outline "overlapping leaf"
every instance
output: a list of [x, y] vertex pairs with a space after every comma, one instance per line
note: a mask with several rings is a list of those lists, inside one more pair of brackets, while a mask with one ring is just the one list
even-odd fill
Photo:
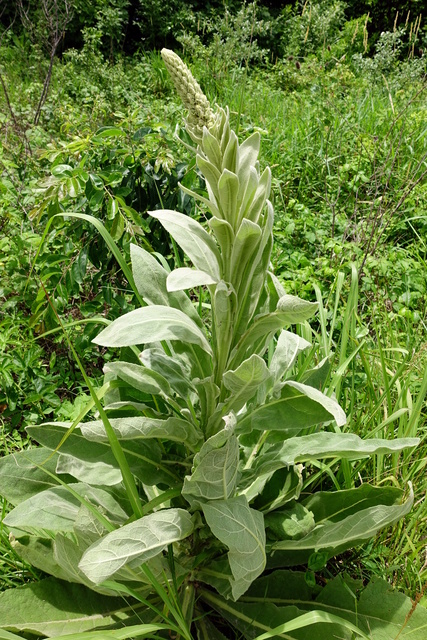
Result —
[[[127, 418], [114, 418], [110, 419], [111, 425], [119, 440], [125, 440], [159, 438], [182, 442], [192, 448], [196, 447], [201, 443], [202, 434], [189, 422], [181, 418], [173, 417], [162, 419], [143, 417], [129, 417]], [[102, 421], [98, 420], [81, 424], [80, 427], [83, 436], [89, 440], [101, 442], [107, 442], [108, 438]]]
[[96, 344], [111, 347], [122, 347], [157, 342], [164, 340], [180, 341], [197, 345], [209, 354], [211, 353], [211, 348], [204, 333], [188, 316], [178, 309], [161, 305], [138, 308], [116, 319], [93, 340]]
[[229, 550], [228, 557], [233, 577], [231, 583], [233, 599], [237, 600], [248, 588], [255, 578], [261, 574], [265, 567], [266, 560], [265, 551], [265, 534], [263, 517], [261, 513], [250, 508], [244, 495], [224, 501], [215, 501], [202, 505], [203, 513], [212, 532]]
[[210, 500], [225, 500], [233, 495], [238, 478], [239, 448], [237, 439], [229, 429], [223, 429], [204, 443], [200, 451], [195, 455], [192, 475], [185, 478], [182, 494], [192, 504], [198, 504]]
[[203, 228], [198, 222], [183, 214], [175, 211], [167, 210], [153, 211], [149, 214], [158, 219], [188, 256], [192, 262], [195, 268], [207, 273], [216, 281], [220, 280], [221, 276], [221, 258], [214, 240]]
[[130, 568], [134, 568], [158, 555], [169, 545], [189, 536], [193, 529], [193, 524], [189, 513], [182, 509], [166, 509], [149, 515], [115, 530], [91, 546], [84, 554], [80, 562], [79, 567], [95, 584], [99, 584], [109, 578], [126, 565]]

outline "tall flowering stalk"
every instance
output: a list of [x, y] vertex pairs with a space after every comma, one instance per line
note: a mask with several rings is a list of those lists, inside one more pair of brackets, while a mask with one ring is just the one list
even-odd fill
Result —
[[[266, 631], [272, 638], [280, 624], [283, 638], [289, 630], [315, 622], [319, 637], [366, 635], [356, 629], [357, 603], [349, 621], [322, 611], [303, 616], [313, 606], [311, 596], [300, 610], [295, 605], [295, 593], [308, 588], [302, 576], [282, 569], [307, 562], [314, 552], [326, 559], [374, 535], [378, 529], [404, 516], [412, 506], [413, 495], [403, 502], [400, 489], [365, 485], [343, 491], [303, 494], [303, 462], [328, 458], [360, 458], [368, 455], [394, 453], [417, 444], [417, 439], [366, 440], [340, 432], [346, 416], [335, 400], [320, 392], [324, 367], [304, 371], [303, 379], [293, 373], [298, 357], [310, 344], [284, 327], [307, 320], [316, 310], [316, 305], [287, 294], [269, 268], [272, 245], [273, 208], [269, 198], [272, 177], [268, 167], [261, 173], [258, 161], [260, 135], [255, 132], [240, 144], [225, 110], [213, 110], [183, 61], [167, 49], [161, 53], [188, 111], [187, 130], [197, 146], [195, 161], [206, 182], [207, 197], [190, 192], [206, 208], [206, 226], [176, 211], [151, 211], [193, 263], [168, 273], [151, 253], [131, 244], [133, 284], [145, 305], [113, 321], [94, 341], [106, 347], [133, 347], [131, 354], [123, 349], [123, 359], [105, 365], [104, 418], [67, 426], [61, 423], [30, 427], [30, 435], [44, 447], [0, 460], [0, 490], [15, 507], [2, 521], [13, 530], [15, 546], [27, 561], [73, 584], [73, 607], [79, 631], [101, 627], [108, 638], [107, 628], [138, 623], [134, 635], [165, 630], [157, 621], [161, 597], [169, 628], [186, 640], [192, 640], [195, 627], [199, 638], [222, 637], [211, 609], [219, 610], [247, 639]], [[0, 625], [45, 634], [31, 599], [20, 594], [3, 615], [0, 602]], [[54, 589], [54, 617], [61, 597], [68, 613], [70, 597], [60, 580], [51, 579], [40, 596], [42, 612]], [[210, 315], [205, 323], [186, 291], [204, 286], [209, 290]], [[149, 602], [156, 624], [141, 625], [137, 607]], [[122, 599], [111, 605], [111, 593], [135, 598], [124, 610]], [[49, 488], [40, 468], [48, 461], [57, 468], [48, 472]], [[258, 581], [267, 565], [282, 570]], [[73, 621], [64, 625], [61, 617], [61, 634], [74, 633]], [[10, 610], [19, 610], [18, 626], [10, 622]], [[95, 599], [86, 621], [88, 593]], [[348, 614], [348, 585], [346, 581], [344, 616]], [[24, 469], [20, 483], [15, 480], [18, 468]], [[249, 602], [232, 602], [247, 596]], [[286, 597], [292, 606], [282, 606]], [[47, 636], [53, 629], [46, 623]]]

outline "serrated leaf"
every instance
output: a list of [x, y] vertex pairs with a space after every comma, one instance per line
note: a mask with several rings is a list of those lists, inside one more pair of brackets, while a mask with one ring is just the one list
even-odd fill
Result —
[[182, 509], [165, 509], [143, 517], [112, 532], [94, 544], [84, 553], [79, 565], [80, 569], [87, 575], [92, 582], [99, 584], [112, 576], [123, 567], [135, 568], [159, 554], [169, 545], [187, 537], [193, 532], [193, 524], [189, 513]]
[[263, 515], [249, 507], [247, 500], [244, 495], [224, 501], [216, 501], [201, 505], [208, 525], [215, 536], [229, 548], [228, 558], [233, 576], [232, 587], [233, 598], [237, 600], [248, 588], [255, 578], [259, 576], [264, 569], [266, 561], [265, 550], [265, 535]]
[[113, 347], [129, 346], [157, 342], [164, 340], [179, 341], [197, 345], [207, 353], [212, 354], [211, 348], [204, 334], [198, 326], [185, 314], [177, 309], [165, 306], [158, 305], [140, 308], [123, 315], [114, 321], [95, 338], [93, 342], [102, 346]]
[[185, 215], [171, 210], [151, 211], [152, 216], [159, 220], [164, 227], [171, 235], [188, 256], [196, 268], [207, 273], [216, 281], [220, 281], [221, 265], [221, 258], [218, 249], [214, 240], [204, 229], [199, 223]]
[[167, 281], [167, 291], [172, 292], [182, 290], [195, 288], [196, 287], [216, 284], [217, 282], [211, 275], [203, 271], [185, 267], [174, 269], [168, 276]]

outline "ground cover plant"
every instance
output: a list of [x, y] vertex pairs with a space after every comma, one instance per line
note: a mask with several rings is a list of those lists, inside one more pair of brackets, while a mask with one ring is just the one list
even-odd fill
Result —
[[[325, 637], [338, 634], [343, 638], [422, 637], [427, 614], [402, 595], [389, 592], [387, 583], [373, 582], [359, 598], [361, 584], [342, 574], [322, 588], [303, 573], [289, 570], [295, 566], [322, 567], [329, 558], [371, 537], [381, 528], [403, 518], [413, 506], [413, 489], [365, 483], [343, 489], [329, 487], [326, 473], [321, 490], [313, 490], [319, 462], [333, 459], [351, 468], [356, 459], [403, 454], [420, 443], [417, 438], [366, 439], [341, 431], [347, 418], [334, 397], [336, 378], [328, 386], [328, 360], [299, 366], [311, 344], [288, 327], [305, 323], [319, 306], [287, 293], [270, 269], [274, 210], [269, 198], [272, 174], [267, 166], [261, 173], [258, 158], [261, 134], [254, 132], [240, 144], [225, 109], [213, 109], [178, 56], [166, 50], [162, 56], [189, 111], [186, 129], [196, 148], [196, 164], [206, 182], [207, 196], [193, 193], [205, 212], [205, 225], [177, 211], [162, 209], [151, 211], [191, 262], [170, 271], [145, 249], [131, 244], [132, 273], [119, 253], [117, 257], [141, 306], [111, 322], [94, 340], [105, 348], [121, 348], [120, 360], [108, 360], [103, 388], [96, 392], [86, 377], [93, 399], [73, 423], [52, 423], [27, 428], [40, 446], [1, 459], [2, 494], [14, 507], [2, 520], [12, 533], [12, 545], [24, 559], [54, 576], [0, 595], [0, 621], [5, 639], [20, 631], [42, 636], [166, 637], [168, 630], [183, 638], [225, 638], [236, 632], [249, 639]], [[93, 405], [98, 413], [95, 420], [82, 421]]]

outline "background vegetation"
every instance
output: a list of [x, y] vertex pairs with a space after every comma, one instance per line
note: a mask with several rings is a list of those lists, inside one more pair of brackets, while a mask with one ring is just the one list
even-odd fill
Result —
[[[67, 216], [73, 212], [89, 214], [104, 222], [126, 257], [133, 242], [160, 254], [173, 266], [182, 258], [147, 211], [164, 207], [199, 216], [192, 200], [178, 189], [179, 182], [199, 191], [204, 188], [190, 154], [172, 135], [185, 116], [157, 50], [164, 45], [175, 49], [186, 59], [212, 103], [230, 106], [234, 127], [243, 135], [259, 129], [262, 134], [261, 162], [272, 165], [276, 216], [274, 269], [288, 292], [323, 303], [317, 320], [300, 330], [315, 344], [314, 358], [331, 357], [331, 386], [348, 416], [348, 429], [362, 436], [420, 436], [423, 442], [413, 455], [329, 470], [336, 487], [350, 487], [362, 481], [413, 483], [417, 502], [410, 516], [369, 545], [330, 564], [322, 573], [327, 577], [346, 567], [356, 576], [382, 575], [413, 597], [421, 598], [427, 572], [426, 449], [427, 331], [427, 225], [426, 202], [427, 107], [425, 89], [424, 2], [346, 2], [328, 0], [300, 3], [186, 2], [182, 0], [98, 0], [90, 5], [79, 0], [45, 0], [37, 2], [2, 3], [0, 58], [0, 124], [3, 142], [0, 152], [0, 403], [3, 452], [31, 446], [23, 427], [51, 418], [75, 419], [88, 395], [60, 329], [59, 320], [65, 325], [94, 385], [101, 386], [105, 352], [90, 343], [104, 322], [132, 309], [135, 302], [108, 246], [88, 222]], [[2, 536], [2, 578], [5, 586], [35, 577], [18, 560]], [[54, 219], [45, 236], [46, 223]]]

